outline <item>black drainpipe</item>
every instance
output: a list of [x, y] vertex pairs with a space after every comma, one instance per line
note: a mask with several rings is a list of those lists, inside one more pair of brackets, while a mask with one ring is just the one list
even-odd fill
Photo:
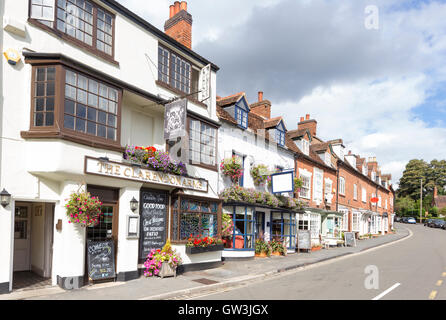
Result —
[[337, 181], [336, 198], [336, 210], [338, 213], [339, 207], [339, 166], [340, 162], [338, 159], [337, 166]]

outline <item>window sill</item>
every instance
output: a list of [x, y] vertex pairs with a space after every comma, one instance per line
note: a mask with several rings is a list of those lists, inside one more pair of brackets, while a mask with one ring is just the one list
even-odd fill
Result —
[[114, 57], [100, 51], [62, 32], [52, 28], [42, 23], [35, 19], [28, 18], [28, 22], [32, 25], [56, 36], [57, 37], [62, 39], [69, 43], [81, 48], [98, 57], [114, 65], [119, 66], [119, 62], [113, 59]]
[[91, 140], [93, 139], [88, 139], [71, 134], [63, 132], [56, 130], [46, 130], [48, 131], [40, 130], [32, 130], [28, 131], [21, 131], [21, 137], [24, 139], [60, 139], [65, 140], [84, 145], [91, 147], [100, 148], [112, 151], [121, 152], [125, 151], [124, 147], [117, 143], [107, 143]]
[[[180, 96], [183, 96], [188, 94], [177, 89], [166, 83], [159, 80], [156, 80], [156, 84], [161, 87], [170, 91]], [[202, 102], [198, 101], [198, 100], [193, 98], [189, 96], [190, 97], [186, 97], [187, 100], [197, 105], [206, 109], [208, 108], [208, 106]]]
[[191, 165], [202, 168], [217, 172], [218, 172], [218, 165], [212, 166], [213, 165], [199, 164], [192, 163], [190, 160], [189, 165]]

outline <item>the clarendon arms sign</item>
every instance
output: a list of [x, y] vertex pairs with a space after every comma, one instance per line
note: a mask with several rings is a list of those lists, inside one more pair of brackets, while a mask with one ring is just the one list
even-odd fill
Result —
[[104, 161], [100, 159], [85, 157], [85, 173], [90, 174], [136, 181], [146, 183], [156, 184], [178, 188], [188, 189], [201, 192], [208, 192], [208, 182], [207, 180], [181, 176], [155, 171], [144, 169], [127, 164], [110, 161]]

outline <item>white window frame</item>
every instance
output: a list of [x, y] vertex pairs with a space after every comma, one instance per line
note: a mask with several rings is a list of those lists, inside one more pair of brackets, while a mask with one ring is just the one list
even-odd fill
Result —
[[388, 199], [385, 199], [385, 208], [387, 211], [388, 207]]
[[354, 191], [353, 198], [354, 200], [358, 200], [358, 187], [355, 183], [354, 186]]
[[323, 179], [323, 170], [322, 170], [318, 168], [314, 168], [313, 183], [313, 201], [318, 201], [323, 202], [324, 198]]
[[[376, 194], [374, 193], [372, 193], [371, 198], [375, 198], [376, 196]], [[377, 203], [376, 202], [372, 202], [372, 206], [377, 206]]]
[[[55, 0], [31, 0], [31, 18], [33, 19], [54, 22], [55, 12]], [[50, 17], [46, 17], [43, 13], [44, 8], [47, 12], [49, 16]], [[37, 13], [37, 10], [39, 10], [40, 14]], [[49, 10], [51, 10], [51, 15], [50, 12]]]
[[367, 202], [367, 192], [365, 188], [363, 186], [362, 189], [362, 202], [365, 203]]
[[310, 214], [310, 225], [311, 237], [314, 239], [319, 239], [320, 232], [321, 226], [321, 218], [320, 214]]
[[348, 223], [349, 213], [348, 209], [339, 209], [339, 212], [343, 213], [341, 225], [341, 230], [344, 231], [348, 231]]
[[333, 186], [333, 182], [331, 179], [327, 178], [323, 180], [325, 181], [324, 193], [324, 200], [327, 199], [327, 203], [330, 204], [332, 203], [333, 194], [332, 193]]
[[378, 197], [379, 201], [378, 199], [378, 207], [380, 207], [381, 209], [382, 205], [382, 198], [380, 194]]
[[360, 228], [361, 214], [360, 212], [352, 212], [352, 231], [355, 232], [360, 232]]
[[346, 181], [344, 177], [340, 177], [339, 182], [339, 194], [340, 194], [344, 196], [345, 196], [346, 185]]
[[[303, 178], [308, 179], [308, 181], [309, 185], [304, 187], [303, 184], [301, 189], [300, 187], [299, 197], [302, 198], [306, 199], [311, 200], [311, 179], [312, 173], [304, 169], [299, 169], [299, 178]], [[302, 189], [308, 190], [308, 196], [304, 196], [302, 193]], [[304, 180], [301, 181], [304, 182]]]

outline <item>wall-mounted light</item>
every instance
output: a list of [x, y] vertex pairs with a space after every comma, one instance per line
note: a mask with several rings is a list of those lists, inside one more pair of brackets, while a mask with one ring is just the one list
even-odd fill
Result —
[[139, 203], [133, 196], [133, 198], [130, 202], [130, 207], [133, 213], [134, 212], [138, 209], [138, 207]]
[[8, 206], [10, 203], [11, 198], [11, 194], [9, 194], [4, 188], [3, 190], [0, 194], [0, 204], [4, 207]]

